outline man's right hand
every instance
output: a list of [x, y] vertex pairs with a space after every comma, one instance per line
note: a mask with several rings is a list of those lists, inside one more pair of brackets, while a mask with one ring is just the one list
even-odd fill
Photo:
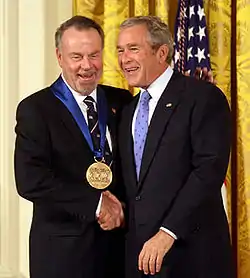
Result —
[[[216, 85], [216, 81], [211, 70], [207, 70], [209, 69], [206, 67], [202, 68], [200, 67], [196, 67], [196, 69], [193, 76], [198, 80], [203, 80], [211, 83], [215, 85]], [[190, 76], [189, 72], [188, 71], [186, 72], [185, 73], [186, 76]]]
[[121, 203], [120, 202], [113, 194], [108, 191], [106, 191], [102, 193], [102, 201], [101, 206], [100, 213], [98, 217], [98, 222], [103, 230], [111, 230], [115, 228], [119, 227], [123, 224], [124, 220], [124, 215]]

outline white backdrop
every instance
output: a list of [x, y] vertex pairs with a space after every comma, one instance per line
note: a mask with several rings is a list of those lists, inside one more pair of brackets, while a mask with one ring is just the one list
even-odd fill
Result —
[[28, 278], [28, 235], [32, 210], [32, 205], [28, 202], [18, 197], [15, 188], [13, 169], [13, 162], [15, 114], [17, 103], [26, 96], [50, 84], [57, 76], [60, 71], [57, 65], [54, 50], [54, 34], [55, 30], [60, 23], [72, 15], [72, 0], [0, 0], [0, 278], [19, 278], [23, 277]]

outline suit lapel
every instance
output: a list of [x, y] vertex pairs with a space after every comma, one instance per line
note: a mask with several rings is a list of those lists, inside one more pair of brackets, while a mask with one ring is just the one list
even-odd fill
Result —
[[[112, 152], [114, 158], [115, 155], [117, 146], [116, 145], [116, 113], [115, 109], [111, 106], [109, 101], [108, 100], [106, 96], [107, 110], [107, 126], [109, 130], [111, 138]], [[100, 93], [104, 93], [105, 97], [107, 94], [107, 93], [102, 87], [98, 86], [97, 89], [97, 94]]]
[[78, 125], [73, 117], [71, 113], [63, 103], [56, 97], [55, 97], [53, 93], [51, 91], [51, 96], [53, 100], [54, 106], [53, 104], [53, 109], [57, 109], [58, 112], [57, 113], [63, 126], [70, 132], [72, 136], [79, 144], [79, 146], [83, 146], [85, 150], [88, 149], [91, 154], [92, 154], [92, 152], [87, 142]]
[[[87, 148], [88, 149], [92, 156], [93, 156], [93, 154], [87, 142], [78, 125], [73, 117], [71, 113], [63, 103], [51, 92], [51, 95], [55, 104], [55, 108], [56, 106], [58, 110], [58, 115], [60, 115], [60, 119], [65, 128], [72, 134], [73, 138], [79, 142], [81, 147], [82, 145], [86, 151], [86, 149]], [[107, 123], [110, 133], [111, 137], [112, 149], [112, 153], [114, 154], [116, 150], [116, 143], [115, 145], [116, 140], [115, 136], [116, 132], [115, 119], [115, 111], [113, 111], [112, 106], [111, 108], [108, 102], [107, 103]], [[98, 85], [97, 90], [97, 95], [100, 90], [105, 91], [100, 87]], [[105, 95], [107, 94], [104, 91]]]
[[180, 75], [175, 73], [174, 73], [170, 80], [159, 101], [157, 105], [152, 118], [150, 124], [145, 145], [141, 167], [138, 187], [139, 189], [145, 176], [159, 144], [167, 125], [179, 102], [182, 90], [178, 86], [179, 82], [176, 81]]

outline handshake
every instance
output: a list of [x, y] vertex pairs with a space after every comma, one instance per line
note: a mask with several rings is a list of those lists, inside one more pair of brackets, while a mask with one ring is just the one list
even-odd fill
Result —
[[118, 227], [122, 226], [124, 223], [124, 214], [121, 202], [111, 193], [108, 191], [106, 191], [102, 193], [102, 199], [100, 211], [99, 215], [97, 218], [98, 222], [100, 226], [103, 230], [111, 230]]

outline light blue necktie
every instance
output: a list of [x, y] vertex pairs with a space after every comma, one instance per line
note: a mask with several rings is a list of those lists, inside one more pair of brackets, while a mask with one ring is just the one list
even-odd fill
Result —
[[139, 176], [140, 172], [142, 157], [145, 143], [148, 129], [148, 125], [149, 105], [149, 101], [151, 97], [148, 91], [144, 91], [141, 96], [139, 104], [138, 112], [136, 117], [134, 133], [134, 155], [136, 168], [137, 180], [139, 180]]

